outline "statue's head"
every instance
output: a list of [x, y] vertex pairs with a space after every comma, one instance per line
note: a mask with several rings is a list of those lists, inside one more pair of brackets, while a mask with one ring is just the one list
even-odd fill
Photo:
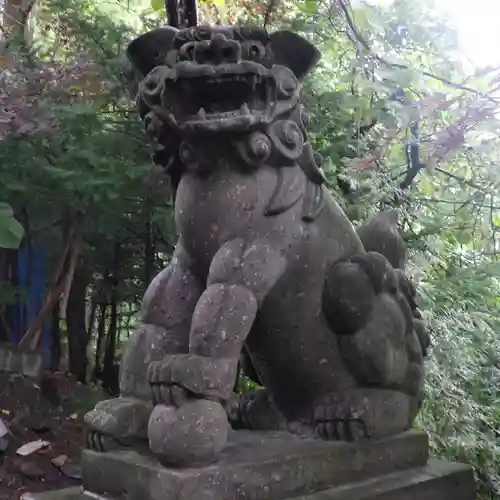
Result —
[[301, 36], [288, 31], [280, 31], [270, 34], [258, 27], [204, 26], [179, 30], [166, 26], [151, 31], [135, 39], [128, 47], [128, 58], [144, 78], [139, 89], [139, 106], [143, 119], [151, 111], [171, 129], [182, 135], [195, 135], [216, 132], [247, 132], [267, 126], [281, 116], [291, 111], [297, 104], [299, 96], [299, 80], [305, 76], [319, 60], [320, 55], [316, 48]]

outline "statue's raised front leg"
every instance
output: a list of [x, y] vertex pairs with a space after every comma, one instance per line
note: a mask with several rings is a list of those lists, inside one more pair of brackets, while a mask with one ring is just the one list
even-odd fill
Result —
[[358, 383], [358, 387], [348, 389], [344, 392], [328, 394], [317, 402], [313, 417], [320, 435], [329, 439], [344, 439], [351, 440], [366, 437], [382, 437], [400, 432], [410, 427], [421, 403], [423, 387], [423, 358], [428, 344], [424, 332], [416, 331], [414, 317], [407, 290], [402, 288], [403, 282], [384, 256], [375, 252], [366, 252], [334, 265], [328, 271], [324, 290], [323, 303], [324, 313], [332, 329], [338, 337], [339, 347], [346, 366]]
[[143, 323], [133, 334], [125, 347], [120, 364], [120, 397], [100, 402], [84, 417], [87, 428], [87, 446], [98, 451], [107, 451], [116, 447], [129, 446], [138, 441], [147, 439], [147, 426], [153, 406], [150, 387], [147, 377], [147, 372], [151, 362], [162, 359], [168, 354], [189, 352], [189, 332], [194, 309], [203, 289], [201, 282], [190, 272], [183, 249], [178, 245], [170, 266], [158, 274], [148, 288], [144, 297], [141, 312]]
[[241, 238], [227, 242], [219, 249], [211, 264], [206, 288], [195, 309], [190, 335], [189, 354], [164, 356], [164, 360], [150, 364], [149, 377], [156, 405], [149, 420], [148, 435], [151, 449], [162, 462], [171, 465], [183, 466], [210, 462], [216, 459], [226, 442], [229, 425], [224, 406], [230, 397], [234, 386], [241, 349], [255, 319], [261, 302], [283, 272], [286, 264], [285, 257], [265, 240], [255, 240], [248, 242]]

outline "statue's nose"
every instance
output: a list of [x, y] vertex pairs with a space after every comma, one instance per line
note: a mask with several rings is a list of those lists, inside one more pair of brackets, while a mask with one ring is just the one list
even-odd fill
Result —
[[214, 65], [232, 63], [236, 63], [240, 60], [241, 50], [240, 45], [236, 41], [226, 39], [222, 34], [216, 34], [209, 40], [202, 41], [197, 44], [194, 54], [195, 61], [199, 64], [209, 64]]

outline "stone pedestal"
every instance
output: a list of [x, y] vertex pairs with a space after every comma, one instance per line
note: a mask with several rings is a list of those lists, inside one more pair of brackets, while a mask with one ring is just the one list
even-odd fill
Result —
[[161, 466], [152, 456], [134, 451], [121, 451], [107, 454], [83, 451], [83, 487], [35, 495], [24, 495], [23, 500], [162, 500], [406, 500], [422, 499], [429, 500], [474, 500], [476, 496], [472, 469], [468, 466], [438, 461], [428, 457], [428, 440], [425, 434], [409, 432], [381, 441], [364, 442], [357, 444], [330, 442], [293, 437], [286, 434], [238, 431], [233, 433], [230, 443], [217, 463], [203, 468], [171, 469]]

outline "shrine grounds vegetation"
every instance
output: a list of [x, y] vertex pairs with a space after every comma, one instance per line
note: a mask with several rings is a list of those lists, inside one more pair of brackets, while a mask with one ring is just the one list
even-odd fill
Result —
[[[270, 10], [268, 1], [256, 0], [200, 1], [200, 21], [234, 23], [241, 19], [262, 25], [267, 18], [268, 28], [288, 26], [312, 40], [324, 54], [320, 66], [304, 84], [302, 96], [312, 118], [311, 136], [316, 150], [322, 154], [331, 190], [355, 225], [383, 207], [399, 208], [401, 228], [410, 250], [410, 274], [418, 282], [423, 311], [434, 342], [427, 365], [427, 398], [417, 425], [429, 433], [434, 454], [474, 465], [483, 498], [500, 498], [499, 447], [500, 419], [500, 282], [499, 241], [500, 213], [499, 186], [500, 124], [498, 120], [500, 68], [470, 70], [463, 65], [452, 25], [425, 0], [396, 0], [389, 8], [353, 7], [345, 0], [327, 4], [319, 0], [281, 1]], [[161, 171], [152, 169], [146, 139], [133, 104], [137, 81], [124, 57], [124, 49], [133, 36], [160, 22], [163, 6], [143, 0], [45, 0], [20, 22], [5, 25], [10, 40], [0, 51], [0, 246], [0, 273], [0, 336], [7, 340], [13, 333], [11, 326], [12, 307], [28, 299], [15, 271], [18, 244], [45, 254], [47, 286], [42, 313], [23, 330], [24, 345], [40, 345], [43, 321], [51, 322], [52, 368], [68, 368], [80, 382], [104, 383], [113, 391], [120, 348], [135, 328], [142, 293], [157, 272], [168, 263], [176, 236], [166, 184]]]

